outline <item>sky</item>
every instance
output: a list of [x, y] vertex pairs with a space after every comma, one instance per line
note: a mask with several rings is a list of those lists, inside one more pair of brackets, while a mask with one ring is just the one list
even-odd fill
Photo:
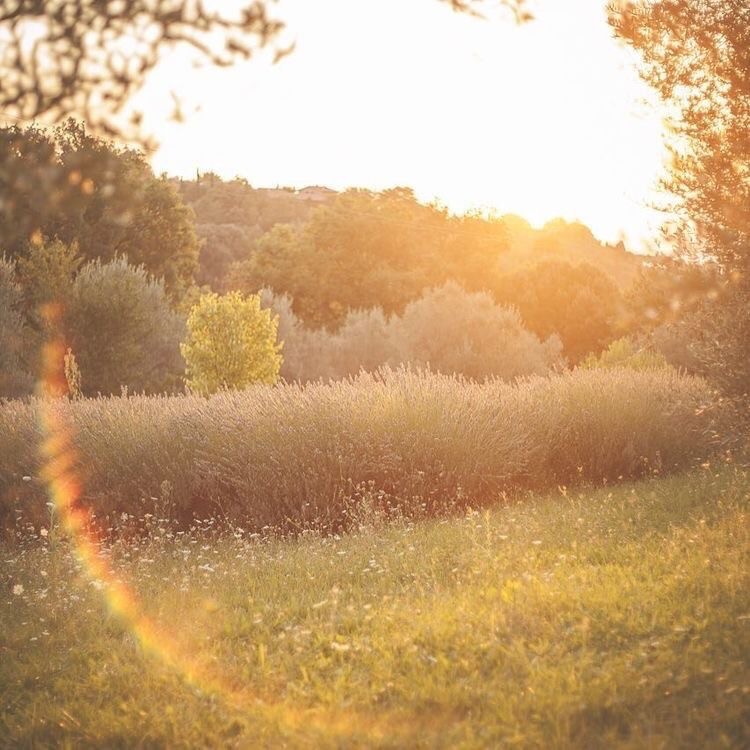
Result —
[[[294, 52], [275, 65], [263, 55], [229, 69], [194, 70], [175, 54], [156, 74], [143, 95], [161, 146], [152, 161], [156, 171], [189, 178], [199, 171], [213, 171], [226, 178], [243, 176], [255, 187], [323, 185], [339, 190], [354, 186], [378, 190], [396, 186], [411, 186], [421, 200], [439, 202], [455, 212], [477, 210], [520, 214], [537, 226], [556, 216], [584, 222], [604, 241], [624, 240], [632, 250], [649, 250], [664, 217], [652, 208], [658, 178], [664, 167], [663, 115], [653, 95], [636, 73], [633, 53], [615, 40], [606, 20], [606, 0], [537, 0], [529, 5], [536, 20], [519, 27], [499, 5], [481, 19], [457, 14], [438, 0], [279, 0], [272, 10], [288, 24], [283, 40], [296, 42]], [[172, 88], [182, 96], [186, 122], [164, 124]]]

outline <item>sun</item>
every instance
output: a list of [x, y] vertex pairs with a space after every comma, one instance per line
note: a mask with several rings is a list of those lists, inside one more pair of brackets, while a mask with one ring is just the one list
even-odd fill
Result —
[[[584, 221], [604, 241], [624, 239], [636, 250], [655, 234], [661, 219], [650, 207], [664, 160], [662, 112], [637, 74], [631, 53], [613, 38], [602, 0], [581, 0], [573, 5], [544, 0], [535, 3], [535, 21], [519, 27], [499, 12], [483, 20], [455, 15], [435, 0], [405, 4], [397, 0], [362, 2], [285, 0], [282, 9], [297, 40], [296, 51], [277, 66], [262, 58], [231, 70], [188, 72], [176, 62], [161, 75], [172, 82], [183, 75], [195, 111], [184, 125], [168, 125], [159, 133], [162, 146], [155, 159], [156, 168], [185, 178], [209, 169], [227, 178], [242, 175], [254, 186], [321, 184], [339, 190], [351, 186], [382, 189], [398, 185], [412, 187], [420, 198], [439, 201], [456, 212], [474, 209], [519, 213], [536, 225], [557, 217]], [[157, 109], [159, 87], [158, 79], [150, 91]]]

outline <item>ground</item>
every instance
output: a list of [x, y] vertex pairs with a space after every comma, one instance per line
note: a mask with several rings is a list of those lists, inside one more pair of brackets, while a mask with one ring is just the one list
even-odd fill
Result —
[[217, 531], [212, 523], [179, 534], [152, 517], [150, 536], [139, 541], [124, 534], [104, 547], [99, 558], [112, 575], [112, 586], [94, 578], [59, 529], [22, 528], [22, 537], [0, 546], [0, 745], [12, 747], [81, 746], [394, 747], [747, 747], [750, 743], [750, 585], [747, 471], [737, 466], [703, 467], [689, 474], [609, 487], [519, 496], [457, 518], [385, 522], [375, 514], [363, 514], [361, 529], [339, 536], [304, 535], [294, 540], [252, 538], [240, 529]]

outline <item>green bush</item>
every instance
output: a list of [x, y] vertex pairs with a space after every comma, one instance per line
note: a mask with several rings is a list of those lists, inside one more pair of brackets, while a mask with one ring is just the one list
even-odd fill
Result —
[[24, 343], [30, 332], [26, 326], [22, 310], [23, 304], [22, 290], [16, 281], [14, 264], [0, 255], [0, 398], [10, 398], [29, 394], [33, 387], [33, 379], [24, 367], [23, 358]]
[[334, 380], [357, 374], [361, 370], [372, 372], [383, 366], [412, 365], [447, 374], [460, 374], [476, 380], [499, 377], [509, 380], [519, 377], [545, 374], [562, 363], [560, 341], [555, 335], [543, 342], [524, 328], [517, 311], [498, 306], [488, 294], [467, 292], [453, 281], [428, 291], [407, 305], [402, 315], [386, 316], [381, 308], [350, 311], [336, 332], [306, 328], [293, 312], [291, 297], [274, 295], [270, 290], [261, 290], [262, 305], [271, 309], [279, 316], [279, 337], [284, 345], [284, 362], [281, 369], [282, 376], [289, 381]]
[[184, 329], [184, 322], [178, 314], [171, 310], [162, 281], [152, 279], [142, 267], [133, 267], [123, 258], [106, 263], [96, 260], [88, 263], [76, 275], [64, 313], [65, 323], [68, 340], [80, 368], [83, 394], [116, 394], [124, 387], [137, 392], [158, 392], [175, 388], [184, 369], [178, 348]]
[[[618, 369], [574, 372], [510, 385], [498, 380], [475, 384], [458, 377], [406, 371], [386, 371], [329, 384], [254, 386], [242, 391], [224, 391], [207, 399], [199, 396], [104, 398], [56, 402], [53, 406], [71, 426], [83, 476], [83, 503], [101, 514], [113, 511], [139, 514], [167, 495], [181, 518], [222, 512], [255, 529], [268, 525], [295, 529], [343, 524], [350, 506], [363, 500], [400, 508], [407, 514], [430, 512], [446, 506], [490, 503], [506, 491], [608, 481], [688, 466], [712, 453], [720, 412], [708, 408], [714, 395], [704, 381], [668, 370], [640, 372]], [[0, 408], [0, 496], [5, 517], [18, 509], [44, 511], [47, 497], [40, 481], [22, 482], [23, 475], [39, 475], [39, 446], [44, 438], [37, 415], [38, 403], [11, 402]]]
[[695, 371], [713, 383], [726, 395], [747, 399], [750, 394], [750, 290], [745, 286], [729, 286], [717, 299], [705, 301], [676, 325], [693, 359]]
[[244, 296], [236, 291], [222, 296], [212, 293], [203, 295], [191, 311], [187, 321], [188, 338], [180, 347], [187, 366], [187, 385], [198, 393], [209, 394], [223, 388], [242, 388], [254, 383], [274, 383], [278, 378], [281, 361], [280, 345], [276, 343], [278, 320], [269, 310], [262, 309], [259, 295]]

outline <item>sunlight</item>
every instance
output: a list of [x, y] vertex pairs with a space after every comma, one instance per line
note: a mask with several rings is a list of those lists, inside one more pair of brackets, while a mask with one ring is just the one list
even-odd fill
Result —
[[[457, 212], [476, 208], [521, 214], [537, 225], [557, 216], [587, 222], [601, 239], [612, 242], [626, 237], [637, 251], [654, 239], [661, 217], [650, 208], [663, 157], [661, 114], [631, 64], [631, 55], [613, 39], [601, 1], [587, 0], [572, 5], [540, 0], [532, 6], [537, 20], [519, 28], [500, 10], [483, 20], [458, 16], [433, 0], [350, 3], [328, 0], [313, 4], [287, 0], [279, 5], [289, 22], [289, 38], [298, 40], [294, 54], [275, 67], [261, 58], [228, 71], [190, 71], [188, 110], [200, 108], [187, 122], [157, 128], [162, 145], [154, 160], [157, 169], [192, 179], [197, 169], [214, 171], [226, 178], [243, 175], [255, 186], [322, 184], [338, 190], [358, 185], [381, 189], [398, 185], [411, 185], [422, 200], [438, 200]], [[156, 123], [166, 111], [165, 86], [187, 73], [182, 61], [165, 66], [143, 95]]]

